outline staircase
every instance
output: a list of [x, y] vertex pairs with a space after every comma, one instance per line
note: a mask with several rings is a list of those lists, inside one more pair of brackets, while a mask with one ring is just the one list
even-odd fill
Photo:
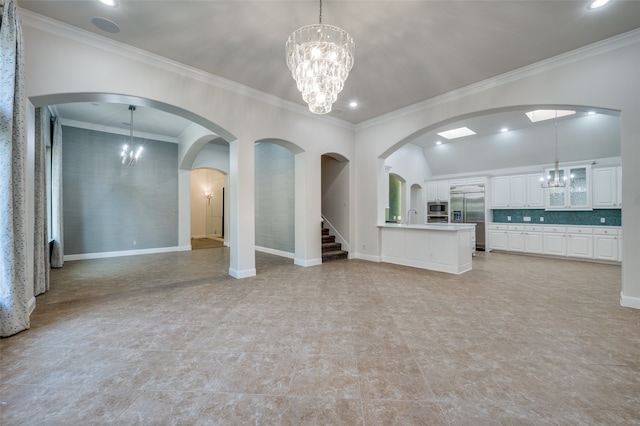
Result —
[[342, 249], [341, 243], [335, 242], [335, 236], [329, 234], [329, 229], [322, 227], [322, 263], [329, 261], [343, 259], [348, 259], [348, 252], [343, 250]]

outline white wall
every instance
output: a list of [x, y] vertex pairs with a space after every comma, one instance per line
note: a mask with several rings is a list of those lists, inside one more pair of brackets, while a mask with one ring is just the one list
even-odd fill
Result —
[[[431, 175], [430, 168], [425, 158], [423, 149], [413, 144], [406, 144], [385, 159], [385, 166], [389, 167], [389, 172], [400, 176], [405, 180], [404, 189], [402, 196], [402, 208], [401, 213], [403, 222], [407, 220], [407, 212], [411, 205], [412, 194], [411, 191], [412, 186], [417, 185], [421, 187], [423, 194], [425, 191], [425, 182]], [[417, 206], [418, 218], [412, 218], [412, 223], [424, 223], [425, 218], [422, 211], [421, 206]], [[421, 199], [427, 199], [424, 195]], [[414, 199], [417, 198], [414, 194]]]
[[640, 257], [640, 188], [640, 164], [640, 105], [637, 87], [637, 73], [640, 68], [640, 31], [635, 31], [611, 41], [589, 47], [492, 80], [439, 97], [357, 126], [356, 133], [356, 216], [362, 219], [356, 223], [356, 247], [362, 250], [357, 256], [372, 259], [380, 256], [376, 218], [383, 207], [378, 201], [377, 191], [367, 190], [373, 181], [381, 181], [383, 177], [379, 157], [383, 158], [424, 129], [461, 115], [476, 114], [487, 110], [524, 105], [578, 105], [600, 107], [621, 111], [621, 145], [623, 176], [623, 236], [622, 305], [640, 307], [640, 263], [634, 260]]

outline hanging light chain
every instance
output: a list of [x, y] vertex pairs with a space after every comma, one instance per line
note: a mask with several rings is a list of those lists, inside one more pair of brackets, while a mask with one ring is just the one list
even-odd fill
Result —
[[319, 3], [319, 24], [322, 24], [322, 0], [320, 0]]

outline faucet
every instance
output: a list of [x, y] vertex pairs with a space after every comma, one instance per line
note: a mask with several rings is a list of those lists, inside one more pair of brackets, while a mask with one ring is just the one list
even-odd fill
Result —
[[418, 213], [417, 209], [413, 208], [412, 208], [407, 211], [406, 222], [406, 224], [410, 224], [410, 213], [413, 212], [417, 215]]

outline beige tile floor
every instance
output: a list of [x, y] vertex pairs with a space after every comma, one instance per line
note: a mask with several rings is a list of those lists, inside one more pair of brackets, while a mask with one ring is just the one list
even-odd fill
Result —
[[619, 307], [620, 266], [490, 253], [476, 256], [473, 270], [460, 276], [355, 260], [337, 261], [310, 268], [295, 267], [290, 260], [257, 252], [257, 277], [239, 280], [228, 277], [228, 248], [216, 248], [189, 252], [69, 262], [62, 269], [52, 271], [51, 290], [38, 298], [30, 330], [0, 341], [0, 425], [176, 424], [387, 425], [640, 424], [640, 311]]

